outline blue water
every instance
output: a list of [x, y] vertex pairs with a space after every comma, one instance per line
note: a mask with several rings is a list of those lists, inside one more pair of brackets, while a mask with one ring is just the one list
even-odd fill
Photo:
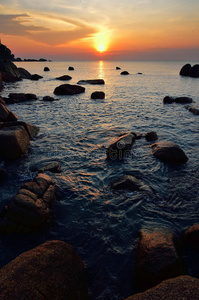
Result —
[[[39, 100], [7, 106], [22, 120], [40, 127], [40, 132], [31, 144], [31, 148], [27, 156], [15, 162], [4, 162], [0, 163], [8, 170], [9, 177], [1, 186], [1, 196], [0, 208], [7, 204], [23, 183], [37, 174], [30, 171], [32, 165], [41, 160], [55, 160], [60, 162], [62, 170], [61, 174], [50, 174], [55, 182], [60, 201], [54, 202], [54, 212], [49, 228], [37, 234], [17, 237], [0, 237], [0, 266], [4, 265], [21, 253], [51, 239], [60, 239], [72, 244], [87, 266], [90, 296], [92, 300], [121, 300], [137, 291], [132, 282], [136, 249], [138, 244], [138, 233], [141, 228], [162, 227], [170, 229], [178, 235], [187, 227], [199, 222], [198, 184], [199, 180], [199, 158], [198, 154], [199, 140], [198, 116], [194, 115], [179, 104], [163, 105], [164, 96], [187, 96], [193, 98], [197, 107], [199, 100], [199, 79], [181, 77], [178, 72], [186, 62], [100, 62], [20, 62], [15, 65], [25, 68], [32, 74], [36, 73], [45, 77], [37, 82], [26, 80], [11, 84], [6, 84], [1, 94], [4, 98], [11, 92], [35, 93]], [[169, 140], [178, 144], [185, 152], [190, 160], [182, 166], [165, 164], [152, 156], [151, 144], [144, 139], [137, 140], [133, 146], [131, 156], [124, 162], [106, 162], [106, 147], [120, 134], [129, 131], [144, 133], [155, 130], [160, 140]], [[101, 78], [105, 79], [105, 85], [85, 85], [85, 93], [72, 96], [55, 96], [53, 92], [55, 87], [63, 83], [54, 78], [66, 74], [73, 78], [67, 83], [76, 84], [79, 80]], [[132, 174], [154, 190], [151, 195], [138, 192], [112, 191], [111, 184], [124, 174]], [[90, 94], [97, 90], [105, 91], [105, 100], [92, 100]], [[42, 97], [47, 95], [55, 97], [60, 101], [48, 102], [42, 101]], [[189, 268], [189, 275], [199, 276], [194, 269]], [[119, 74], [126, 69], [131, 75], [125, 76]], [[45, 66], [50, 67], [50, 72], [43, 72]], [[68, 71], [68, 66], [73, 66], [75, 71]], [[116, 66], [120, 66], [122, 70], [116, 70]]]

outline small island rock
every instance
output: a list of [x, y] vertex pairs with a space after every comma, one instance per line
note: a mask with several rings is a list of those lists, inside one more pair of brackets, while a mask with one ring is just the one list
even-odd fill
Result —
[[44, 71], [50, 71], [49, 67], [44, 67]]
[[119, 74], [122, 75], [129, 75], [129, 72], [127, 71], [123, 71]]
[[68, 75], [65, 75], [58, 77], [55, 79], [60, 80], [67, 81], [72, 79], [72, 77]]
[[64, 85], [61, 85], [55, 88], [54, 93], [54, 94], [59, 95], [73, 95], [85, 92], [85, 88], [78, 85], [62, 84]]
[[105, 93], [102, 91], [96, 91], [91, 94], [91, 99], [104, 99], [105, 97]]

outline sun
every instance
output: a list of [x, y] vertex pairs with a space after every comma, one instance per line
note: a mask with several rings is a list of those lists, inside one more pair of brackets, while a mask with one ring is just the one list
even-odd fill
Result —
[[101, 44], [97, 46], [97, 51], [101, 53], [105, 51], [106, 50], [106, 46], [102, 44]]
[[109, 40], [109, 34], [106, 32], [99, 32], [101, 33], [97, 33], [95, 36], [94, 46], [97, 52], [102, 53], [106, 52], [108, 48]]

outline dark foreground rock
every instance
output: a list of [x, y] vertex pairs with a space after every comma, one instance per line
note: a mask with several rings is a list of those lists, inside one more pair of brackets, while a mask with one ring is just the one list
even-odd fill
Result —
[[18, 69], [15, 64], [8, 60], [0, 60], [0, 71], [2, 74], [2, 80], [6, 82], [12, 82], [17, 81], [21, 79], [20, 76], [20, 71], [19, 73]]
[[[0, 102], [0, 122], [6, 122], [17, 121], [18, 117], [13, 113], [12, 112], [11, 110], [7, 108], [5, 104], [2, 103], [4, 102]], [[1, 98], [0, 96], [1, 100], [4, 100]]]
[[3, 182], [7, 177], [7, 173], [5, 169], [0, 169], [0, 182]]
[[135, 277], [136, 285], [140, 290], [145, 290], [154, 286], [160, 283], [161, 281], [184, 274], [185, 270], [184, 266], [180, 258], [176, 249], [174, 240], [174, 236], [171, 232], [156, 230], [152, 230], [142, 229], [139, 234], [139, 244], [137, 250], [135, 268]]
[[184, 236], [185, 243], [192, 246], [193, 247], [199, 250], [199, 224], [194, 224], [196, 225], [193, 225], [188, 229], [185, 231]]
[[8, 98], [4, 98], [4, 99], [6, 103], [7, 104], [12, 104], [21, 102], [37, 100], [37, 96], [35, 94], [29, 93], [10, 93], [8, 96]]
[[30, 79], [34, 81], [38, 81], [38, 80], [43, 78], [43, 76], [37, 74], [33, 74], [33, 76], [32, 74]]
[[49, 241], [31, 250], [23, 253], [16, 258], [0, 270], [0, 299], [19, 300], [25, 299], [30, 300], [42, 300], [46, 299], [51, 300], [84, 300], [88, 299], [87, 288], [85, 274], [84, 264], [83, 262], [72, 246], [62, 241], [52, 240], [54, 241]]
[[126, 175], [124, 176], [123, 176], [118, 180], [112, 184], [112, 188], [118, 190], [123, 190], [138, 191], [142, 191], [151, 192], [151, 188], [145, 185], [137, 178], [131, 175]]
[[153, 153], [152, 153], [155, 157], [160, 159], [166, 162], [179, 163], [186, 163], [188, 160], [188, 158], [182, 149], [176, 144], [172, 142], [168, 141], [161, 141], [152, 145], [153, 151]]
[[119, 74], [122, 75], [129, 75], [129, 72], [127, 71], [123, 71]]
[[64, 85], [61, 85], [55, 88], [54, 93], [54, 94], [59, 95], [73, 95], [85, 92], [85, 88], [78, 85], [62, 84]]
[[163, 103], [166, 104], [170, 104], [176, 102], [174, 103], [186, 104], [191, 103], [193, 102], [192, 98], [186, 97], [175, 97], [165, 96], [163, 100]]
[[182, 76], [187, 76], [195, 78], [199, 78], [199, 65], [197, 64], [193, 66], [189, 65], [191, 64], [187, 64], [185, 65], [181, 68], [179, 75], [180, 74]]
[[60, 80], [67, 81], [72, 79], [72, 77], [68, 75], [65, 75], [58, 77], [55, 79]]
[[18, 70], [20, 74], [20, 78], [25, 79], [31, 79], [31, 75], [32, 76], [26, 69], [22, 68], [18, 68]]
[[169, 279], [162, 282], [158, 285], [142, 293], [136, 294], [125, 299], [126, 300], [183, 300], [181, 299], [186, 300], [199, 299], [199, 279], [189, 276], [184, 275], [186, 276], [179, 276], [175, 278]]
[[93, 85], [98, 84], [105, 84], [105, 81], [102, 79], [93, 79], [89, 80], [81, 80], [76, 83], [79, 84], [95, 84]]
[[9, 160], [13, 160], [17, 159], [26, 154], [30, 144], [30, 140], [38, 133], [39, 129], [39, 128], [33, 125], [24, 122], [20, 122], [16, 121], [17, 122], [12, 122], [0, 123], [0, 155], [5, 159]]
[[117, 139], [114, 143], [109, 146], [106, 151], [108, 161], [109, 160], [122, 160], [128, 157], [133, 144], [135, 141], [135, 135], [131, 133], [126, 133], [126, 134]]
[[199, 115], [199, 108], [187, 106], [184, 107], [189, 110], [191, 112], [196, 115]]
[[20, 233], [25, 233], [37, 231], [45, 225], [50, 215], [52, 204], [55, 199], [55, 188], [53, 183], [50, 177], [44, 174], [40, 173], [31, 181], [23, 184], [9, 205], [5, 207], [2, 213], [2, 220], [0, 224], [0, 229], [1, 233], [7, 234]]
[[105, 97], [105, 93], [102, 91], [96, 91], [91, 94], [91, 99], [104, 99]]

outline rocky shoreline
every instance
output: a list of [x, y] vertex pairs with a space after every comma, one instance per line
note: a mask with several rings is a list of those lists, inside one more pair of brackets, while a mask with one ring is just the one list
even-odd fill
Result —
[[[21, 299], [22, 293], [26, 299], [67, 299], [71, 300], [78, 299], [89, 299], [86, 277], [86, 266], [70, 244], [57, 240], [46, 242], [35, 248], [20, 255], [0, 270], [1, 295], [0, 299]], [[188, 247], [199, 250], [199, 224], [195, 224], [181, 233], [177, 238], [174, 233], [162, 228], [140, 229], [135, 262], [135, 270], [132, 270], [132, 283], [140, 292], [125, 299], [198, 299], [199, 279], [189, 276], [188, 271], [189, 267], [186, 263], [183, 256], [184, 249]], [[55, 185], [50, 176], [44, 173], [48, 170], [60, 172], [60, 166], [49, 166], [45, 165], [37, 167], [38, 173], [31, 181], [24, 183], [11, 201], [6, 205], [1, 213], [0, 232], [5, 235], [18, 234], [27, 234], [39, 230], [49, 222], [51, 213], [53, 209], [53, 203], [56, 199], [55, 192]], [[37, 99], [36, 95], [20, 93], [21, 94], [10, 94], [7, 99], [0, 98], [0, 154], [4, 159], [12, 161], [27, 155], [32, 139], [36, 137], [39, 128], [25, 122], [18, 121], [18, 117], [10, 111], [6, 105], [8, 103], [18, 103], [24, 101], [33, 101]], [[112, 163], [127, 160], [135, 143], [139, 143], [139, 139], [145, 138], [151, 149], [151, 155], [165, 163], [171, 163], [175, 165], [186, 164], [189, 158], [179, 146], [171, 141], [157, 141], [159, 136], [154, 132], [148, 132], [142, 135], [134, 132], [128, 132], [123, 134], [106, 148], [106, 160]], [[144, 194], [153, 194], [153, 189], [146, 185], [138, 178], [128, 175], [119, 179], [111, 185], [113, 189], [132, 191], [139, 191]], [[1, 83], [17, 81], [24, 78], [33, 80], [31, 74], [25, 70], [19, 70], [13, 63], [5, 61], [0, 64]], [[71, 95], [81, 93], [86, 89], [78, 84], [106, 84], [102, 79], [82, 80], [75, 85], [64, 84], [57, 87], [54, 92], [55, 95]], [[163, 104], [192, 104], [191, 98], [179, 97], [175, 98], [168, 96], [163, 99]], [[99, 99], [104, 99], [105, 95], [99, 94]], [[57, 80], [71, 80], [65, 77]], [[50, 102], [56, 99], [45, 99]], [[184, 106], [192, 112], [190, 107]]]

